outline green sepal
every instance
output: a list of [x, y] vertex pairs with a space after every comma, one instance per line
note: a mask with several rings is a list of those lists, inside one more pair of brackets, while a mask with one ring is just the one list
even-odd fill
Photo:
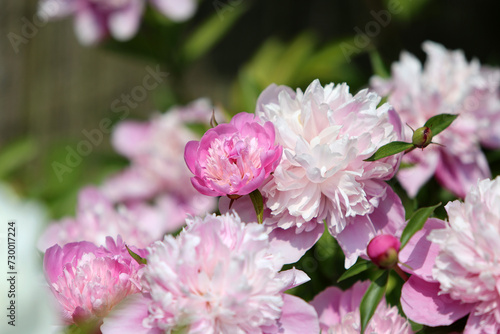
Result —
[[373, 281], [367, 290], [362, 299], [360, 305], [361, 332], [363, 334], [378, 305], [382, 299], [385, 293], [389, 275], [389, 271], [385, 270], [379, 277]]
[[135, 259], [138, 264], [147, 264], [147, 260], [144, 258], [143, 258], [134, 252], [126, 245], [125, 246], [128, 252], [131, 256], [131, 257]]
[[424, 126], [430, 128], [432, 132], [433, 137], [434, 136], [441, 132], [449, 126], [458, 116], [459, 115], [447, 114], [440, 114], [435, 116], [434, 116], [427, 120]]
[[402, 233], [400, 241], [401, 241], [401, 250], [416, 232], [422, 229], [429, 216], [433, 213], [435, 209], [441, 205], [441, 202], [433, 206], [421, 208], [414, 212]]
[[359, 259], [357, 263], [352, 266], [345, 272], [341, 275], [337, 281], [337, 283], [338, 283], [346, 279], [354, 276], [370, 269], [375, 268], [375, 265], [370, 261]]
[[264, 210], [263, 199], [262, 195], [258, 189], [252, 191], [249, 195], [254, 206], [254, 207], [256, 214], [258, 223], [261, 224], [263, 223], [263, 212]]

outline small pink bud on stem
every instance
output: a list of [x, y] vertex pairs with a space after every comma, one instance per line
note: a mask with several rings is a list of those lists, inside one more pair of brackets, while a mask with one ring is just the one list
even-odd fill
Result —
[[372, 262], [382, 269], [388, 269], [392, 268], [396, 266], [398, 262], [398, 254], [401, 243], [397, 238], [391, 235], [379, 235], [372, 239], [368, 245], [367, 250], [368, 255]]

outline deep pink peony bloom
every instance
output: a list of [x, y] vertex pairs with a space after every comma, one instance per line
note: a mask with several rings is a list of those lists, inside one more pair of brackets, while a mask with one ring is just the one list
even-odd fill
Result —
[[259, 124], [254, 115], [242, 112], [234, 116], [229, 124], [220, 124], [206, 132], [200, 141], [190, 141], [185, 148], [185, 161], [190, 171], [195, 175], [191, 180], [193, 185], [200, 193], [210, 196], [237, 195], [246, 195], [259, 188], [262, 184], [276, 168], [280, 160], [282, 152], [282, 147], [275, 144], [275, 134], [273, 125], [269, 122]]
[[55, 244], [63, 245], [70, 242], [87, 241], [100, 245], [105, 245], [107, 236], [115, 238], [120, 235], [127, 244], [141, 248], [145, 248], [153, 242], [162, 238], [165, 233], [177, 231], [179, 225], [171, 220], [167, 212], [163, 211], [144, 203], [137, 203], [115, 207], [108, 198], [103, 195], [97, 188], [88, 187], [81, 190], [79, 194], [77, 214], [75, 218], [65, 218], [48, 226], [38, 241], [38, 247], [42, 252]]
[[[489, 166], [480, 148], [480, 143], [492, 148], [500, 148], [500, 99], [498, 94], [500, 87], [500, 70], [481, 67], [477, 60], [467, 61], [462, 51], [449, 51], [439, 44], [425, 41], [423, 48], [428, 56], [426, 64], [422, 66], [418, 59], [409, 53], [403, 52], [399, 62], [392, 64], [392, 77], [388, 79], [374, 77], [371, 82], [372, 88], [381, 95], [388, 95], [388, 100], [398, 112], [403, 122], [408, 124], [415, 129], [423, 125], [430, 117], [444, 113], [460, 115], [448, 128], [432, 140], [445, 146], [431, 145], [423, 150], [417, 149], [404, 156], [403, 161], [413, 167], [401, 169], [396, 176], [410, 197], [414, 197], [422, 186], [434, 175], [441, 185], [456, 195], [463, 198], [470, 188], [479, 180], [490, 176]], [[411, 136], [411, 130], [406, 126], [407, 137]]]
[[[359, 308], [362, 298], [370, 283], [368, 282], [358, 282], [345, 292], [336, 287], [330, 287], [325, 290], [316, 296], [311, 303], [317, 311], [320, 323], [321, 333], [325, 334], [330, 333], [357, 334], [361, 331]], [[397, 307], [390, 307], [382, 300], [376, 310], [364, 333], [379, 333], [390, 334], [388, 333], [400, 334], [413, 333], [411, 327], [406, 319], [399, 315]]]
[[[102, 187], [104, 194], [115, 203], [126, 203], [127, 205], [145, 202], [153, 202], [155, 208], [163, 212], [168, 218], [168, 225], [176, 230], [184, 225], [187, 214], [194, 215], [203, 215], [213, 210], [216, 206], [216, 201], [212, 198], [202, 195], [189, 184], [191, 175], [184, 162], [183, 155], [186, 143], [192, 140], [197, 140], [201, 137], [188, 128], [188, 124], [193, 123], [208, 124], [212, 113], [214, 109], [207, 99], [199, 99], [183, 107], [173, 107], [164, 114], [156, 114], [148, 122], [124, 121], [118, 124], [113, 133], [112, 142], [116, 150], [131, 161], [131, 166], [124, 171], [107, 179]], [[223, 119], [216, 108], [215, 111], [218, 119]]]
[[390, 268], [397, 264], [398, 258], [398, 254], [401, 244], [399, 239], [391, 235], [383, 234], [385, 235], [379, 235], [371, 240], [367, 247], [367, 254], [371, 261], [372, 261], [378, 266], [382, 268]]
[[283, 156], [272, 177], [260, 189], [269, 212], [265, 224], [272, 226], [282, 238], [303, 248], [305, 244], [297, 240], [304, 236], [313, 244], [322, 233], [324, 220], [332, 236], [337, 238], [346, 255], [346, 266], [351, 266], [359, 255], [365, 255], [368, 242], [378, 233], [398, 234], [404, 222], [404, 212], [400, 200], [386, 183], [397, 171], [401, 155], [396, 155], [373, 162], [363, 161], [383, 145], [402, 138], [402, 125], [395, 111], [387, 104], [377, 107], [380, 101], [379, 96], [364, 89], [354, 96], [349, 93], [349, 88], [346, 84], [321, 86], [319, 81], [315, 79], [304, 92], [281, 86], [271, 85], [259, 97], [256, 113], [262, 122], [272, 122], [276, 130], [276, 141], [283, 146]]
[[434, 219], [427, 222], [420, 234], [416, 234], [400, 254], [400, 259], [412, 268], [412, 276], [403, 287], [401, 300], [404, 311], [410, 319], [431, 326], [448, 325], [470, 313], [464, 333], [496, 333], [500, 331], [500, 293], [498, 289], [500, 285], [500, 276], [498, 263], [500, 238], [500, 179], [498, 178], [492, 181], [488, 179], [480, 181], [467, 195], [463, 203], [459, 201], [450, 202], [446, 206], [449, 218], [447, 223]]
[[[77, 36], [82, 44], [89, 45], [94, 44], [101, 41], [109, 35], [111, 35], [118, 40], [127, 40], [133, 37], [139, 28], [140, 20], [147, 2], [146, 0], [40, 0], [38, 15], [42, 17], [51, 19], [63, 17], [70, 15], [75, 15], [75, 28]], [[193, 0], [148, 0], [152, 5], [164, 15], [174, 21], [183, 21], [189, 18], [193, 15], [196, 8], [196, 2]]]
[[[139, 265], [128, 253], [122, 240], [118, 238], [116, 242], [110, 237], [106, 241], [106, 248], [97, 246], [92, 243], [84, 241], [66, 244], [62, 247], [55, 245], [47, 250], [44, 257], [44, 271], [51, 290], [60, 304], [63, 318], [66, 323], [79, 323], [99, 319], [107, 315], [112, 308], [128, 295], [141, 292], [140, 274], [139, 270], [144, 265]], [[147, 252], [133, 248], [136, 253], [142, 256], [146, 256]]]
[[176, 238], [167, 235], [163, 242], [157, 242], [151, 247], [147, 265], [142, 279], [149, 294], [130, 298], [106, 319], [101, 329], [103, 334], [120, 333], [126, 328], [135, 333], [159, 333], [170, 332], [197, 333], [319, 333], [317, 316], [313, 308], [299, 298], [283, 293], [287, 289], [309, 280], [303, 272], [294, 269], [279, 272], [284, 262], [279, 253], [272, 253], [269, 248], [268, 236], [262, 225], [242, 223], [238, 216], [228, 214], [221, 216], [209, 215], [203, 219], [195, 217], [187, 221], [188, 227]]

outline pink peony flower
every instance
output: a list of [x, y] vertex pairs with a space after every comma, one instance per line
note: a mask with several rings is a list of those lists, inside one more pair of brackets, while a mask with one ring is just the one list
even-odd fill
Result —
[[177, 230], [178, 224], [172, 226], [167, 213], [143, 203], [137, 203], [126, 206], [121, 204], [117, 209], [97, 188], [87, 187], [80, 191], [78, 201], [78, 208], [76, 218], [65, 218], [48, 226], [38, 241], [38, 248], [43, 252], [54, 244], [65, 244], [70, 242], [87, 241], [100, 245], [105, 245], [108, 235], [116, 238], [119, 234], [128, 244], [141, 248], [145, 248], [155, 241], [161, 239], [166, 232], [173, 232]]
[[401, 244], [398, 238], [394, 237], [395, 236], [384, 234], [386, 235], [379, 235], [371, 240], [367, 247], [367, 254], [371, 261], [372, 261], [378, 266], [382, 268], [391, 268], [397, 264], [398, 260], [398, 254]]
[[[184, 149], [187, 142], [199, 139], [199, 136], [187, 127], [187, 123], [204, 123], [208, 125], [213, 109], [209, 102], [204, 99], [199, 99], [184, 107], [175, 107], [163, 114], [157, 114], [148, 122], [125, 121], [118, 124], [113, 133], [112, 142], [117, 151], [131, 160], [131, 166], [124, 171], [108, 179], [102, 187], [103, 193], [115, 203], [121, 203], [154, 202], [156, 207], [168, 216], [169, 226], [175, 226], [174, 231], [184, 224], [187, 214], [198, 215], [211, 211], [216, 205], [215, 200], [201, 194], [189, 184], [191, 175], [185, 164], [183, 157]], [[220, 112], [216, 111], [218, 119], [222, 119]]]
[[[127, 40], [133, 37], [138, 30], [141, 18], [146, 4], [146, 0], [40, 0], [38, 14], [42, 17], [51, 19], [63, 17], [70, 15], [75, 15], [75, 28], [77, 36], [82, 44], [89, 45], [98, 43], [111, 34], [116, 40]], [[191, 17], [194, 13], [197, 3], [193, 0], [150, 0], [150, 3], [164, 15], [174, 21], [183, 21]]]
[[[317, 311], [320, 323], [321, 333], [328, 333], [357, 334], [361, 331], [359, 308], [362, 298], [369, 285], [369, 281], [364, 282], [358, 282], [345, 292], [336, 287], [330, 287], [325, 290], [316, 296], [311, 303]], [[367, 326], [364, 333], [382, 333], [387, 334], [392, 333], [396, 334], [413, 333], [411, 327], [406, 319], [399, 315], [397, 307], [389, 307], [383, 299], [378, 306], [373, 316]]]
[[401, 301], [404, 310], [410, 319], [431, 326], [448, 325], [470, 313], [464, 333], [496, 333], [500, 331], [500, 273], [498, 264], [500, 237], [500, 178], [492, 181], [488, 179], [480, 181], [466, 196], [464, 202], [455, 201], [448, 203], [445, 207], [449, 217], [449, 222], [435, 221], [427, 221], [424, 233], [414, 236], [400, 254], [400, 260], [406, 260], [408, 265], [413, 268], [413, 274], [403, 288]]
[[[387, 80], [377, 77], [372, 78], [371, 87], [381, 95], [388, 95], [388, 100], [399, 113], [402, 121], [415, 129], [421, 126], [431, 117], [441, 113], [460, 114], [451, 126], [432, 140], [445, 146], [431, 145], [422, 151], [417, 149], [404, 156], [403, 162], [413, 167], [401, 169], [397, 175], [398, 179], [410, 197], [414, 197], [422, 186], [434, 175], [441, 185], [456, 195], [463, 198], [467, 192], [477, 181], [490, 176], [490, 171], [485, 157], [480, 148], [480, 142], [492, 148], [500, 148], [500, 101], [498, 93], [500, 86], [500, 71], [481, 67], [477, 59], [468, 63], [462, 51], [449, 51], [439, 44], [425, 41], [422, 48], [429, 54], [424, 68], [417, 59], [409, 53], [403, 52], [400, 61], [392, 65], [392, 78]], [[411, 137], [411, 130], [406, 127], [406, 135]]]
[[[106, 248], [97, 246], [92, 243], [85, 241], [66, 244], [62, 247], [55, 245], [47, 250], [44, 257], [44, 271], [51, 290], [60, 304], [63, 318], [67, 324], [80, 323], [101, 318], [107, 315], [112, 308], [128, 295], [137, 293], [141, 291], [140, 277], [139, 270], [144, 265], [139, 265], [128, 253], [122, 240], [118, 238], [116, 242], [110, 236], [106, 241]], [[133, 249], [138, 255], [145, 256], [148, 252], [141, 250]]]
[[402, 138], [402, 125], [396, 113], [387, 103], [377, 108], [380, 101], [380, 96], [364, 90], [353, 96], [346, 84], [322, 86], [316, 79], [303, 93], [300, 89], [295, 93], [290, 88], [271, 85], [259, 97], [256, 113], [262, 122], [271, 122], [275, 125], [277, 142], [283, 146], [284, 154], [271, 179], [260, 189], [266, 200], [266, 206], [270, 211], [265, 223], [285, 231], [290, 230], [292, 238], [299, 238], [299, 234], [315, 231], [319, 236], [323, 231], [320, 225], [325, 222], [331, 234], [337, 238], [346, 255], [346, 266], [351, 266], [359, 255], [365, 254], [367, 243], [380, 232], [396, 235], [404, 221], [404, 213], [400, 200], [384, 181], [390, 179], [397, 171], [401, 154], [373, 162], [365, 162], [380, 146]]
[[192, 184], [200, 193], [210, 196], [237, 195], [246, 195], [259, 188], [275, 169], [280, 160], [282, 152], [281, 146], [275, 144], [274, 126], [269, 122], [260, 125], [252, 114], [242, 112], [234, 116], [229, 124], [220, 124], [206, 132], [200, 141], [191, 141], [187, 143], [184, 156], [189, 170], [195, 175], [191, 180]]
[[125, 328], [136, 333], [184, 332], [189, 333], [317, 333], [319, 329], [316, 314], [310, 306], [299, 298], [283, 293], [287, 289], [307, 281], [308, 277], [303, 272], [294, 269], [279, 272], [284, 262], [278, 253], [270, 253], [268, 237], [262, 225], [242, 223], [238, 216], [231, 214], [221, 216], [209, 215], [203, 219], [195, 217], [188, 220], [188, 227], [176, 238], [167, 235], [163, 242], [156, 242], [151, 248], [143, 278], [144, 285], [150, 293], [131, 298], [104, 320], [104, 325], [100, 328], [104, 334], [119, 333]]

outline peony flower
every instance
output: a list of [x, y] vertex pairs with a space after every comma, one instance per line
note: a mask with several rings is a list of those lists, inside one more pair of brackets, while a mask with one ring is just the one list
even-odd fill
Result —
[[401, 298], [403, 309], [410, 319], [431, 326], [448, 325], [470, 313], [464, 333], [496, 333], [500, 331], [500, 274], [498, 262], [500, 255], [500, 209], [498, 205], [500, 198], [500, 178], [492, 181], [488, 179], [480, 181], [466, 196], [464, 202], [452, 201], [445, 206], [450, 222], [435, 221], [427, 221], [424, 233], [414, 236], [400, 254], [400, 259], [406, 259], [408, 265], [414, 269], [413, 274], [403, 288]]
[[319, 329], [316, 315], [313, 308], [299, 298], [283, 293], [287, 289], [307, 281], [308, 277], [302, 272], [294, 269], [279, 272], [283, 263], [279, 253], [270, 253], [267, 233], [261, 224], [243, 224], [238, 216], [232, 213], [221, 216], [209, 215], [203, 219], [195, 217], [187, 221], [188, 227], [176, 238], [167, 235], [162, 242], [156, 242], [150, 249], [150, 253], [147, 258], [148, 264], [143, 275], [143, 284], [149, 293], [130, 298], [106, 319], [101, 329], [103, 334], [122, 333], [125, 328], [136, 333], [162, 333], [166, 332], [203, 333], [317, 333]]
[[[84, 241], [66, 244], [62, 247], [55, 245], [46, 251], [44, 259], [44, 271], [51, 290], [60, 304], [63, 319], [67, 323], [81, 323], [101, 318], [107, 315], [112, 308], [128, 295], [140, 292], [141, 288], [139, 269], [144, 265], [139, 265], [128, 253], [122, 240], [118, 238], [116, 242], [110, 237], [106, 241], [106, 248], [97, 246], [92, 243]], [[142, 256], [147, 255], [146, 251], [134, 249], [136, 253]]]
[[137, 203], [126, 206], [122, 205], [117, 208], [97, 189], [90, 186], [80, 191], [78, 201], [77, 218], [65, 218], [48, 226], [38, 241], [38, 248], [43, 251], [55, 244], [65, 244], [70, 242], [87, 241], [100, 245], [105, 245], [107, 236], [117, 237], [119, 235], [129, 244], [141, 248], [145, 248], [155, 241], [161, 239], [166, 232], [173, 232], [177, 230], [178, 224], [170, 225], [171, 222], [167, 213], [143, 203]]
[[200, 141], [191, 141], [187, 143], [184, 156], [188, 168], [195, 176], [191, 178], [192, 185], [201, 193], [210, 196], [237, 195], [246, 195], [259, 188], [275, 169], [280, 160], [282, 152], [281, 146], [275, 144], [275, 136], [273, 124], [268, 122], [261, 125], [254, 119], [254, 115], [242, 112], [234, 116], [229, 124], [220, 124], [206, 132]]
[[[345, 292], [336, 287], [330, 287], [325, 290], [316, 296], [311, 303], [317, 311], [320, 323], [321, 333], [326, 334], [355, 334], [360, 333], [361, 329], [359, 307], [363, 296], [369, 285], [369, 281], [364, 282], [358, 282]], [[413, 333], [411, 327], [406, 319], [399, 315], [397, 307], [391, 307], [386, 304], [385, 301], [381, 301], [366, 328], [364, 333], [373, 333], [396, 334]]]
[[[96, 44], [111, 35], [118, 40], [122, 41], [131, 39], [136, 33], [139, 28], [141, 18], [146, 4], [146, 0], [40, 0], [38, 15], [44, 18], [53, 19], [73, 15], [75, 16], [75, 28], [77, 36], [82, 44], [89, 45]], [[189, 18], [193, 15], [196, 8], [196, 2], [193, 0], [150, 0], [150, 3], [165, 16], [174, 21], [183, 21]]]
[[[423, 125], [430, 117], [444, 113], [460, 115], [448, 128], [432, 140], [444, 146], [431, 145], [423, 150], [414, 150], [404, 156], [403, 162], [412, 167], [399, 170], [397, 178], [410, 197], [415, 197], [421, 187], [434, 175], [441, 185], [456, 195], [463, 198], [467, 192], [477, 181], [490, 176], [490, 171], [485, 157], [480, 148], [480, 142], [491, 148], [500, 148], [500, 101], [499, 97], [500, 71], [481, 67], [477, 60], [467, 61], [462, 51], [449, 51], [439, 44], [425, 41], [423, 48], [429, 56], [423, 69], [418, 59], [409, 53], [403, 52], [400, 61], [392, 65], [392, 77], [386, 80], [378, 77], [372, 78], [371, 85], [376, 92], [382, 95], [388, 95], [388, 100], [399, 113], [402, 121], [415, 129]], [[407, 126], [406, 131], [407, 137], [411, 135], [411, 131]]]
[[353, 96], [346, 84], [322, 86], [316, 79], [303, 93], [300, 89], [295, 93], [290, 88], [271, 85], [259, 97], [256, 113], [262, 122], [271, 122], [275, 125], [277, 142], [283, 146], [284, 154], [272, 177], [260, 190], [266, 200], [266, 206], [270, 211], [265, 223], [286, 231], [293, 238], [299, 238], [300, 233], [314, 231], [320, 235], [323, 231], [320, 225], [325, 222], [331, 234], [337, 238], [346, 255], [346, 266], [351, 266], [359, 255], [365, 254], [367, 243], [380, 232], [396, 235], [404, 221], [403, 208], [399, 199], [385, 182], [395, 174], [399, 165], [400, 155], [392, 156], [373, 162], [364, 161], [383, 145], [402, 138], [401, 122], [393, 109], [387, 104], [378, 107], [380, 96], [364, 90]]
[[[185, 164], [183, 157], [184, 149], [187, 143], [200, 137], [186, 126], [190, 123], [208, 123], [214, 109], [206, 99], [199, 99], [184, 107], [175, 107], [163, 114], [156, 114], [149, 122], [126, 121], [119, 123], [113, 132], [112, 143], [116, 150], [131, 161], [131, 166], [124, 171], [106, 180], [101, 190], [114, 203], [123, 203], [130, 204], [146, 202], [154, 202], [154, 206], [167, 215], [169, 224], [175, 231], [184, 224], [187, 214], [198, 215], [211, 211], [216, 205], [215, 200], [201, 194], [189, 184], [191, 175]], [[220, 112], [216, 110], [216, 114], [221, 120]]]

